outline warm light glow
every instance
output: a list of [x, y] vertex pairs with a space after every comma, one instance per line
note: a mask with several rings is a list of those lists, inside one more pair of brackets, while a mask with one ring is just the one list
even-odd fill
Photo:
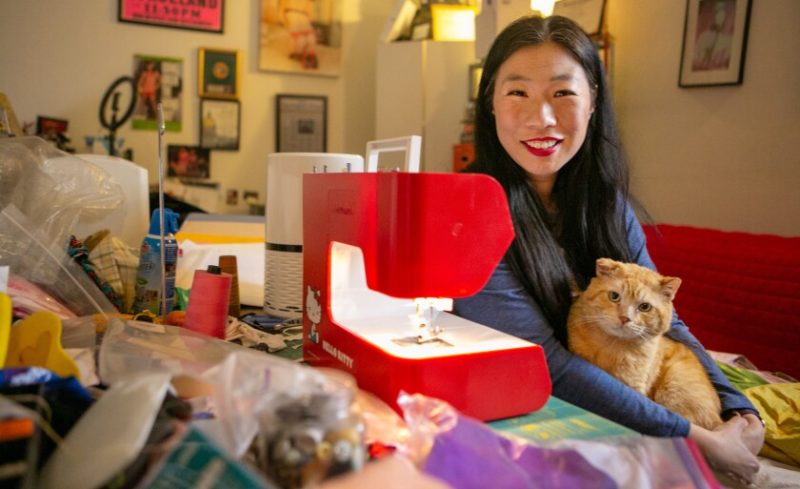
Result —
[[431, 12], [433, 28], [433, 39], [437, 41], [475, 41], [475, 8], [462, 6], [445, 4], [433, 4], [431, 7]]
[[557, 0], [531, 0], [531, 9], [540, 13], [543, 17], [547, 17], [552, 15], [554, 9], [554, 5]]

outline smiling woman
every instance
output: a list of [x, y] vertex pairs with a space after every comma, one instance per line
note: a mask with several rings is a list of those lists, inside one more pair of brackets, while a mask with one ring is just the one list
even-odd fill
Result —
[[[476, 161], [468, 170], [493, 175], [506, 190], [516, 236], [505, 257], [481, 292], [455, 302], [455, 312], [466, 318], [542, 345], [545, 351], [555, 396], [647, 435], [658, 436], [691, 436], [715, 466], [749, 481], [759, 466], [755, 456], [763, 440], [763, 427], [758, 423], [731, 420], [711, 432], [645, 397], [602, 370], [569, 352], [566, 347], [566, 319], [572, 304], [572, 287], [585, 288], [594, 273], [598, 257], [654, 268], [646, 248], [642, 228], [628, 203], [628, 172], [616, 126], [602, 65], [594, 44], [575, 22], [561, 16], [529, 17], [517, 20], [498, 35], [486, 58], [478, 94], [475, 125]], [[753, 405], [731, 385], [681, 320], [673, 315], [668, 336], [690, 348], [710, 377], [722, 406], [722, 418], [739, 411], [755, 418]]]

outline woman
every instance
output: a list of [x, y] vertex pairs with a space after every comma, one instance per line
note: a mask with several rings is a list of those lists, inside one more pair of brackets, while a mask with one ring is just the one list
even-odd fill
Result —
[[627, 203], [628, 177], [602, 67], [594, 44], [575, 23], [562, 17], [517, 19], [497, 37], [485, 61], [476, 110], [476, 162], [469, 170], [489, 174], [500, 182], [507, 194], [517, 237], [484, 289], [474, 296], [456, 301], [457, 314], [541, 345], [545, 350], [555, 396], [651, 436], [687, 436], [696, 441], [712, 464], [749, 482], [759, 468], [755, 456], [763, 442], [763, 426], [752, 404], [729, 383], [685, 325], [675, 316], [669, 336], [692, 347], [709, 373], [722, 402], [725, 424], [713, 432], [699, 427], [641, 395], [598, 368], [571, 354], [566, 348], [566, 319], [571, 302], [570, 283], [574, 280], [583, 289], [594, 274], [595, 260], [603, 256], [654, 268], [647, 251], [642, 228]]

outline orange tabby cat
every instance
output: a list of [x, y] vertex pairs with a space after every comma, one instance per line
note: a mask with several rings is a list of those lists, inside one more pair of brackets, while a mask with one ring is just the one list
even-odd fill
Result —
[[652, 270], [633, 264], [628, 264], [602, 258], [596, 261], [597, 276], [593, 278], [586, 290], [579, 294], [572, 306], [568, 320], [568, 335], [569, 349], [579, 356], [607, 371], [620, 380], [653, 400], [702, 427], [712, 429], [722, 423], [720, 416], [721, 408], [719, 398], [698, 358], [688, 347], [663, 335], [670, 327], [673, 310], [672, 301], [681, 282], [679, 278], [665, 277]]

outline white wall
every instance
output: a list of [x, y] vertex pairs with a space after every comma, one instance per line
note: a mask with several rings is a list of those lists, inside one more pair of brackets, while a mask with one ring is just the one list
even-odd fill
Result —
[[[614, 92], [624, 139], [632, 163], [633, 191], [641, 198], [657, 222], [661, 222], [800, 236], [800, 112], [800, 0], [753, 0], [744, 81], [742, 86], [683, 89], [677, 87], [685, 6], [684, 0], [608, 0], [610, 33], [615, 37]], [[118, 76], [131, 73], [133, 53], [183, 57], [185, 82], [183, 133], [167, 133], [167, 142], [194, 144], [198, 137], [196, 81], [198, 47], [240, 48], [244, 55], [241, 152], [214, 152], [212, 174], [226, 188], [259, 190], [263, 197], [266, 155], [274, 149], [274, 94], [279, 93], [323, 94], [329, 97], [329, 151], [363, 153], [366, 141], [374, 137], [376, 40], [395, 1], [391, 0], [345, 0], [344, 69], [339, 79], [258, 72], [257, 61], [259, 0], [227, 0], [224, 35], [117, 23], [117, 0], [0, 0], [0, 89], [10, 97], [21, 120], [32, 121], [39, 115], [67, 118], [76, 144], [82, 144], [83, 135], [101, 133], [96, 111], [104, 90]], [[123, 129], [120, 133], [134, 149], [137, 163], [155, 169], [155, 133]]]
[[800, 0], [753, 0], [743, 85], [726, 87], [678, 88], [678, 79], [686, 2], [682, 0], [609, 0], [609, 30], [615, 38], [614, 95], [624, 140], [632, 163], [633, 188], [657, 222], [799, 236], [800, 230], [800, 53]]
[[[79, 152], [84, 148], [84, 135], [105, 133], [98, 120], [99, 105], [105, 89], [119, 76], [132, 74], [134, 53], [183, 58], [183, 130], [179, 133], [166, 133], [164, 143], [197, 144], [199, 136], [197, 81], [197, 50], [201, 47], [241, 50], [243, 63], [241, 90], [241, 148], [239, 152], [212, 151], [212, 180], [221, 182], [223, 199], [226, 189], [251, 190], [256, 190], [264, 200], [266, 155], [275, 150], [274, 103], [276, 93], [320, 94], [328, 96], [328, 151], [363, 154], [366, 142], [374, 138], [375, 52], [378, 38], [394, 1], [390, 0], [343, 0], [343, 74], [337, 78], [262, 72], [258, 70], [258, 53], [260, 0], [226, 0], [224, 35], [117, 22], [117, 0], [0, 0], [0, 91], [8, 96], [20, 121], [35, 122], [37, 114], [68, 119], [70, 136]], [[129, 122], [117, 132], [134, 151], [134, 161], [150, 170], [150, 182], [157, 181], [157, 137], [155, 131], [133, 131]], [[219, 210], [226, 212], [244, 212], [245, 206], [227, 207], [223, 202]]]

